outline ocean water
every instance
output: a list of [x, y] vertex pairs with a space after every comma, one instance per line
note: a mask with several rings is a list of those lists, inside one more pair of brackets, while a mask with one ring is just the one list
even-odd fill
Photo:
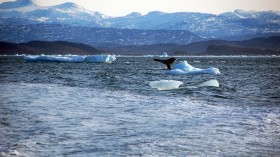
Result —
[[[276, 57], [183, 57], [177, 58], [177, 62], [187, 60], [189, 64], [199, 68], [215, 67], [220, 69], [221, 75], [182, 75], [174, 76], [163, 74], [165, 66], [147, 57], [118, 57], [116, 61], [110, 64], [80, 63], [25, 63], [22, 57], [1, 56], [0, 62], [0, 156], [25, 156], [29, 157], [48, 156], [280, 156], [280, 58]], [[180, 81], [184, 83], [179, 90], [160, 91], [149, 86], [149, 82], [163, 79]], [[220, 87], [208, 87], [196, 88], [198, 84], [211, 79], [219, 80]]]

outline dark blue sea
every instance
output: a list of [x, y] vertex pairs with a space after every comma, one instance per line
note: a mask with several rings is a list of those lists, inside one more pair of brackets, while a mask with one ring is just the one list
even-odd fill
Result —
[[[176, 62], [187, 60], [192, 66], [200, 68], [214, 67], [220, 69], [221, 75], [198, 74], [194, 75], [166, 75], [164, 71], [166, 67], [148, 57], [118, 57], [112, 64], [82, 63], [25, 62], [21, 56], [0, 56], [0, 156], [46, 157], [51, 156], [76, 156], [80, 157], [97, 156], [169, 156], [280, 156], [280, 57], [179, 57]], [[158, 80], [177, 80], [185, 83], [178, 89], [174, 90], [160, 91], [149, 86], [149, 82]], [[194, 88], [200, 83], [215, 78], [219, 83], [221, 87], [210, 87]]]

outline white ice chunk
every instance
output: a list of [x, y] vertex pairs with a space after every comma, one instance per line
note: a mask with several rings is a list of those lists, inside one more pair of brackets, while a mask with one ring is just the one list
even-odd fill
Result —
[[167, 52], [163, 52], [163, 55], [159, 56], [162, 57], [168, 57], [168, 56]]
[[84, 62], [85, 58], [85, 56], [73, 55], [69, 55], [65, 56], [66, 60], [64, 61], [69, 62]]
[[85, 57], [87, 56], [71, 55], [37, 55], [33, 56], [31, 55], [29, 56], [25, 56], [24, 59], [25, 61], [30, 62], [46, 61], [51, 62], [84, 62], [84, 61], [88, 62], [105, 63], [110, 63], [117, 59], [116, 58], [114, 55], [92, 55]]
[[184, 62], [181, 62], [173, 66], [173, 69], [180, 69], [184, 71], [198, 71], [203, 69], [193, 67], [192, 65], [188, 64], [188, 62], [186, 61], [182, 61]]
[[29, 55], [31, 56], [25, 56], [24, 59], [25, 61], [30, 62], [42, 61], [57, 62], [82, 62], [86, 59], [85, 58], [84, 56], [72, 55], [63, 56], [59, 55], [47, 55], [33, 56]]
[[97, 63], [110, 63], [116, 60], [116, 59], [115, 55], [89, 55], [91, 56], [87, 56], [85, 59], [86, 62]]
[[183, 82], [174, 80], [162, 80], [158, 81], [153, 81], [148, 84], [153, 88], [157, 88], [159, 90], [168, 90], [180, 88], [178, 87], [183, 84]]
[[175, 65], [174, 65], [172, 70], [168, 70], [164, 72], [167, 74], [173, 75], [184, 74], [220, 74], [220, 72], [218, 68], [214, 68], [212, 67], [204, 69], [194, 67], [191, 65], [187, 63], [189, 62], [185, 61], [182, 61], [184, 62], [179, 63]]
[[198, 87], [219, 87], [220, 86], [218, 81], [215, 79], [211, 79], [213, 80], [209, 80], [198, 85]]

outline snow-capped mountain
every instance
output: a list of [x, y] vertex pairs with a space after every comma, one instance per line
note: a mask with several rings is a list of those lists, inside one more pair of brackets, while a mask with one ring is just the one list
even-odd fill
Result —
[[201, 13], [182, 12], [176, 13], [150, 12], [149, 14], [141, 16], [136, 16], [132, 18], [129, 16], [107, 19], [104, 21], [109, 23], [111, 27], [123, 29], [123, 28], [134, 29], [156, 29], [179, 30], [188, 30], [202, 37], [209, 38], [226, 38], [234, 36], [239, 36], [255, 34], [268, 33], [280, 33], [280, 13], [271, 11], [259, 12], [247, 12], [239, 10], [235, 11], [218, 15]]
[[[167, 13], [155, 11], [144, 15], [135, 12], [123, 17], [110, 17], [98, 12], [91, 11], [73, 3], [68, 2], [63, 4], [47, 7], [43, 7], [36, 4], [36, 1], [30, 0], [19, 0], [12, 2], [5, 2], [0, 4], [0, 25], [17, 25], [42, 24], [55, 24], [73, 26], [78, 26], [85, 29], [89, 27], [94, 28], [108, 28], [116, 30], [119, 29], [121, 33], [128, 32], [130, 29], [135, 30], [176, 30], [191, 32], [197, 36], [204, 39], [237, 39], [239, 40], [257, 36], [278, 35], [280, 34], [280, 12], [274, 11], [265, 11], [261, 12], [253, 11], [246, 11], [238, 10], [217, 15], [213, 14], [187, 12]], [[178, 41], [183, 41], [182, 36], [174, 36], [171, 38], [178, 38]], [[192, 41], [191, 39], [187, 39], [188, 41]], [[7, 30], [0, 30], [2, 32]], [[167, 41], [170, 39], [164, 39]]]
[[[64, 24], [68, 25], [87, 26], [95, 27], [99, 25], [100, 20], [107, 16], [98, 12], [90, 11], [82, 7], [70, 2], [65, 3], [58, 5], [47, 7], [38, 6], [33, 0], [18, 0], [14, 2], [5, 2], [0, 5], [0, 11], [1, 23], [8, 24], [26, 24], [43, 23]], [[23, 23], [18, 23], [18, 19], [25, 19], [19, 21], [26, 21]]]
[[26, 42], [34, 40], [49, 41], [66, 41], [80, 43], [88, 44], [94, 46], [107, 43], [111, 44], [126, 45], [145, 45], [161, 43], [174, 43], [187, 44], [193, 42], [202, 40], [201, 38], [192, 33], [188, 31], [181, 30], [151, 30], [129, 29], [100, 28], [76, 26], [59, 25], [53, 24], [35, 24], [33, 25], [12, 25], [14, 26], [6, 25], [0, 25], [0, 41], [15, 42], [17, 43], [22, 42]]
[[30, 6], [34, 6], [35, 5], [32, 0], [20, 0], [22, 1], [9, 2], [5, 2], [0, 5], [0, 9], [11, 9], [22, 8]]

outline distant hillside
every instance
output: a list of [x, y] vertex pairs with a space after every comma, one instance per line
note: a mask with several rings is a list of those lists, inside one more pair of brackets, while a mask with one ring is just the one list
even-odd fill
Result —
[[84, 55], [104, 53], [109, 53], [119, 55], [162, 55], [164, 51], [171, 55], [280, 55], [280, 36], [272, 36], [274, 37], [262, 38], [255, 38], [250, 40], [240, 41], [235, 41], [215, 40], [205, 41], [193, 43], [187, 45], [183, 45], [171, 43], [167, 43], [147, 45], [128, 45], [128, 46], [117, 44], [112, 44], [108, 43], [104, 44], [100, 44], [97, 48], [95, 48], [89, 45], [62, 41], [46, 42], [48, 41], [32, 41], [27, 43], [23, 43], [15, 44], [17, 43], [0, 42], [0, 54], [73, 54]]
[[261, 49], [247, 48], [237, 47], [225, 45], [209, 45], [205, 53], [202, 54], [209, 55], [280, 55], [280, 51], [275, 51], [267, 49], [263, 50]]
[[280, 47], [280, 36], [273, 36], [266, 38], [255, 38], [250, 40], [238, 41], [215, 40], [196, 42], [187, 45], [173, 44], [164, 44], [142, 45], [134, 45], [128, 46], [116, 45], [110, 46], [110, 44], [103, 45], [97, 48], [107, 51], [109, 51], [115, 54], [126, 54], [137, 55], [142, 54], [161, 55], [164, 51], [171, 55], [205, 55], [203, 54], [212, 55], [279, 55]]
[[120, 54], [137, 55], [145, 54], [156, 55], [162, 55], [164, 51], [165, 52], [168, 52], [168, 54], [174, 54], [178, 51], [183, 51], [185, 55], [188, 55], [190, 53], [185, 52], [186, 48], [186, 45], [175, 44], [169, 43], [171, 44], [166, 43], [168, 44], [162, 44], [144, 45], [131, 45], [127, 46], [119, 45], [114, 45], [114, 47], [110, 47], [109, 45], [103, 45], [100, 47], [98, 47], [99, 50], [107, 52], [105, 51], [107, 51], [111, 52], [115, 54]]
[[96, 54], [101, 53], [95, 48], [85, 44], [73, 43], [62, 41], [46, 42], [48, 41], [30, 41], [32, 42], [24, 43], [18, 43], [20, 44], [5, 42], [0, 42], [0, 54], [14, 55], [15, 54], [72, 54], [83, 55]]
[[262, 37], [258, 38], [254, 38], [249, 40], [237, 41], [216, 40], [202, 41], [198, 42], [194, 42], [190, 44], [187, 45], [186, 50], [187, 52], [198, 53], [205, 53], [209, 46], [214, 45], [219, 46], [223, 45], [226, 46], [244, 48], [248, 48], [264, 50], [280, 51], [280, 36], [270, 36], [272, 37], [264, 38]]

